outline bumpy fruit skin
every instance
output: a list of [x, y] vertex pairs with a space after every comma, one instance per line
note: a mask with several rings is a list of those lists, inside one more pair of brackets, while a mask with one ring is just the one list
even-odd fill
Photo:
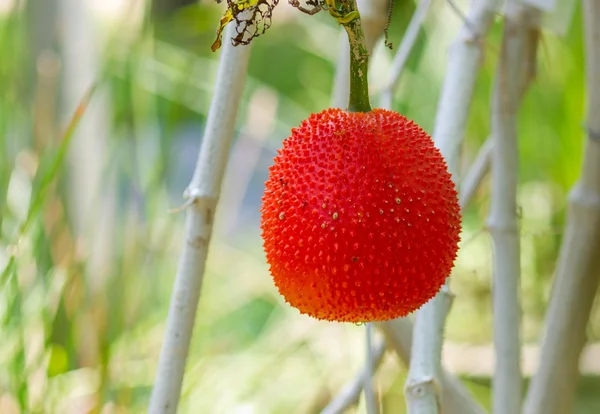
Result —
[[441, 154], [434, 146], [431, 137], [414, 123], [396, 112], [380, 109], [365, 113], [351, 113], [338, 109], [328, 109], [305, 120], [284, 142], [271, 167], [263, 198], [261, 226], [266, 256], [275, 285], [288, 303], [302, 312], [318, 319], [345, 322], [381, 321], [403, 316], [419, 308], [437, 293], [452, 269], [458, 248], [461, 219], [456, 190]]

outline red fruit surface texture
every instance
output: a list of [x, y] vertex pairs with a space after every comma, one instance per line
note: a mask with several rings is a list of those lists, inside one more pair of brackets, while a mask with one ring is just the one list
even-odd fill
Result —
[[458, 249], [461, 220], [456, 190], [444, 160], [429, 135], [414, 123], [396, 112], [380, 109], [365, 113], [353, 113], [338, 109], [328, 109], [307, 118], [284, 142], [270, 169], [261, 210], [261, 227], [265, 253], [275, 285], [288, 303], [302, 312], [318, 319], [345, 322], [381, 321], [404, 316], [418, 309], [438, 292], [451, 272]]

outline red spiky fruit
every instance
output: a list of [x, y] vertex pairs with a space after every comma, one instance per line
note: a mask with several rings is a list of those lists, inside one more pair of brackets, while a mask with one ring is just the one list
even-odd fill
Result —
[[306, 314], [319, 319], [334, 321], [361, 322], [386, 320], [407, 315], [431, 299], [443, 285], [452, 268], [457, 253], [461, 223], [457, 194], [444, 160], [428, 134], [410, 120], [395, 112], [379, 109], [364, 113], [329, 109], [306, 119], [285, 141], [270, 170], [261, 208], [261, 226], [266, 256], [275, 285], [288, 303]]

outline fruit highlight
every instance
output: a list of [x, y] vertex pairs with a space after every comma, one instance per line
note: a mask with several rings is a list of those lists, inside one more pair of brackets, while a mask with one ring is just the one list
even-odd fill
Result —
[[380, 109], [367, 112], [349, 112], [339, 109], [328, 109], [307, 118], [284, 142], [270, 169], [261, 210], [261, 225], [264, 248], [274, 282], [280, 293], [291, 306], [317, 319], [344, 322], [366, 322], [387, 320], [407, 315], [422, 306], [437, 293], [451, 272], [458, 249], [461, 219], [456, 190], [443, 158], [428, 134], [411, 121], [396, 112]]

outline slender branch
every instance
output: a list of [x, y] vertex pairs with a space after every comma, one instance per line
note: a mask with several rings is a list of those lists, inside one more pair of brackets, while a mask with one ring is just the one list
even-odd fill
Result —
[[[433, 134], [434, 141], [444, 157], [455, 180], [458, 172], [458, 156], [466, 124], [475, 86], [476, 76], [478, 72], [482, 56], [479, 39], [485, 35], [492, 23], [497, 0], [474, 0], [466, 21], [455, 43], [449, 48], [448, 69], [444, 82], [438, 108]], [[412, 348], [416, 350], [411, 356], [409, 374], [405, 390], [408, 413], [435, 413], [439, 412], [435, 380], [441, 370], [441, 354], [444, 327], [451, 296], [447, 280], [445, 285], [437, 295], [416, 312]]]
[[472, 0], [471, 8], [457, 38], [449, 48], [448, 53], [448, 66], [441, 93], [433, 133], [434, 141], [448, 162], [449, 170], [453, 175], [458, 173], [458, 155], [462, 141], [474, 92], [477, 74], [483, 59], [483, 39], [489, 30], [495, 16], [499, 0]]
[[[445, 414], [484, 414], [485, 410], [473, 400], [468, 390], [461, 381], [453, 375], [449, 373], [442, 367], [439, 377], [439, 385], [441, 396], [441, 412]], [[412, 335], [413, 329], [412, 322], [406, 317], [377, 324], [390, 347], [394, 349], [400, 360], [408, 367], [411, 354], [412, 344]]]
[[388, 83], [384, 89], [381, 96], [380, 105], [383, 108], [391, 108], [392, 105], [394, 92], [397, 86], [398, 82], [416, 42], [418, 35], [431, 4], [431, 0], [421, 0], [418, 5], [413, 15], [404, 35], [401, 43], [393, 61]]
[[412, 352], [410, 361], [408, 377], [405, 386], [405, 398], [409, 414], [414, 413], [438, 413], [440, 401], [437, 376], [441, 369], [441, 354], [444, 324], [447, 310], [450, 306], [451, 299], [449, 287], [446, 283], [436, 296], [419, 310], [416, 314], [412, 348], [419, 352]]
[[[109, 105], [106, 93], [100, 90], [95, 98], [97, 102], [89, 108], [74, 137], [69, 152], [69, 176], [68, 196], [72, 214], [75, 237], [84, 245], [87, 254], [86, 265], [89, 276], [88, 283], [92, 292], [97, 292], [105, 281], [115, 260], [112, 252], [115, 221], [115, 183], [104, 173], [109, 157]], [[62, 0], [59, 5], [61, 24], [63, 58], [62, 62], [63, 76], [70, 81], [62, 83], [63, 97], [66, 108], [75, 107], [80, 97], [91, 83], [98, 78], [97, 70], [98, 66], [98, 42], [90, 22], [90, 12], [86, 3], [75, 0]]]
[[461, 181], [459, 196], [459, 204], [464, 207], [471, 200], [479, 186], [490, 165], [490, 161], [493, 143], [491, 139], [487, 139], [484, 143]]
[[374, 368], [374, 352], [372, 344], [373, 330], [373, 323], [367, 323], [365, 331], [366, 343], [366, 360], [363, 378], [363, 383], [365, 399], [365, 402], [367, 414], [375, 414], [379, 412], [377, 403], [373, 387], [372, 380], [375, 371]]
[[600, 0], [583, 0], [585, 35], [588, 139], [585, 147], [584, 158], [580, 178], [571, 190], [563, 239], [556, 269], [556, 277], [546, 319], [545, 331], [542, 342], [539, 368], [532, 379], [524, 405], [524, 414], [555, 414], [572, 412], [578, 373], [579, 358], [586, 339], [586, 328], [599, 284], [598, 270], [600, 266], [600, 177], [600, 105]]
[[405, 365], [408, 369], [411, 355], [413, 332], [413, 323], [409, 317], [405, 317], [383, 322], [377, 322], [375, 325], [382, 333], [389, 347], [392, 348], [404, 365]]
[[342, 414], [350, 407], [357, 404], [359, 400], [359, 397], [364, 388], [365, 380], [372, 376], [371, 371], [376, 372], [383, 360], [386, 348], [386, 341], [381, 339], [373, 349], [371, 358], [372, 364], [370, 368], [366, 366], [362, 369], [357, 374], [349, 383], [345, 385], [339, 393], [321, 412], [321, 414]]
[[520, 367], [520, 302], [519, 298], [520, 268], [520, 243], [517, 212], [518, 164], [517, 127], [517, 117], [520, 103], [534, 72], [537, 48], [537, 26], [540, 16], [539, 10], [523, 5], [517, 0], [508, 0], [506, 4], [504, 33], [492, 100], [491, 126], [494, 149], [491, 166], [491, 204], [487, 224], [494, 246], [493, 277], [494, 283], [493, 298], [495, 363], [493, 387], [493, 412], [515, 414], [520, 412], [522, 393], [522, 375]]
[[459, 204], [462, 213], [471, 202], [485, 175], [489, 170], [492, 146], [492, 142], [489, 139], [484, 142], [475, 158], [465, 173], [460, 185], [459, 198]]
[[[234, 47], [227, 41], [223, 48], [216, 81], [216, 87], [208, 116], [206, 128], [194, 174], [186, 192], [189, 199], [186, 222], [184, 247], [181, 254], [171, 300], [164, 341], [159, 358], [156, 379], [151, 397], [149, 409], [149, 414], [175, 413], [177, 409], [181, 388], [199, 297], [215, 211], [220, 193], [220, 189], [233, 136], [235, 121], [245, 81], [250, 51], [249, 47]], [[228, 40], [233, 35], [234, 25], [228, 25], [224, 36]]]

